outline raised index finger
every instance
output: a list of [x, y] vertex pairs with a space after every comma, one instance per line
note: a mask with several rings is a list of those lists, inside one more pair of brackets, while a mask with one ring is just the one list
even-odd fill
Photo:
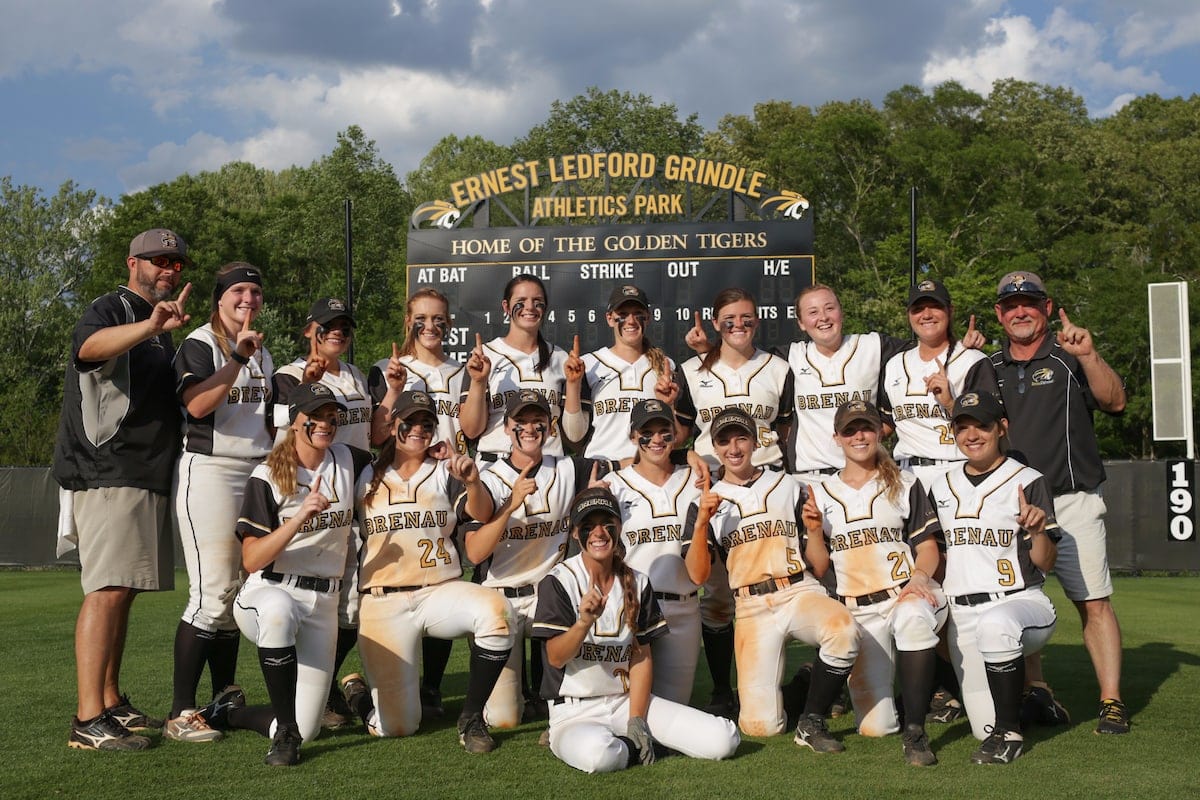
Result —
[[1065, 328], [1072, 325], [1072, 324], [1064, 308], [1060, 306], [1058, 310], [1060, 320]]
[[315, 479], [311, 488], [311, 493], [317, 493], [319, 492], [322, 480], [322, 476], [318, 473]]
[[242, 327], [242, 332], [251, 332], [251, 325], [253, 318], [253, 309], [247, 309], [245, 315]]
[[701, 315], [699, 311], [694, 311], [694, 328], [703, 331], [701, 323]]
[[318, 357], [317, 336], [315, 332], [310, 338], [310, 359], [314, 359]]
[[976, 328], [976, 317], [973, 313], [969, 319], [969, 324], [967, 329], [968, 333], [974, 332]]
[[575, 357], [579, 356], [580, 347], [579, 336], [580, 335], [576, 334], [573, 340], [573, 346], [571, 351], [571, 355]]
[[476, 349], [482, 352], [482, 341], [481, 334], [477, 332], [476, 337]]
[[177, 302], [181, 308], [186, 302], [192, 290], [192, 283], [188, 282], [182, 289], [177, 299]]
[[400, 356], [397, 344], [393, 340], [392, 345], [392, 358], [399, 361]]

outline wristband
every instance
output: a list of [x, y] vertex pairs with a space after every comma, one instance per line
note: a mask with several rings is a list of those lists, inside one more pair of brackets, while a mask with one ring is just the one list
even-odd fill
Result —
[[230, 359], [242, 365], [249, 365], [250, 358], [241, 354], [235, 349], [230, 352]]

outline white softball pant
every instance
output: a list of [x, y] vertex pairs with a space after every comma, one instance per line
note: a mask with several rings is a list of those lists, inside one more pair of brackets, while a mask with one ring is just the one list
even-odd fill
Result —
[[377, 736], [408, 736], [418, 729], [421, 717], [419, 682], [421, 637], [427, 635], [442, 639], [454, 639], [472, 635], [477, 646], [489, 651], [504, 651], [513, 646], [512, 609], [506, 598], [493, 590], [457, 579], [421, 589], [384, 593], [377, 589], [361, 596], [358, 647], [376, 709], [368, 729]]
[[[629, 718], [629, 695], [622, 694], [589, 698], [566, 698], [551, 704], [549, 721], [550, 747], [554, 755], [572, 767], [588, 773], [617, 771], [627, 767], [629, 753], [626, 744], [616, 737], [625, 735]], [[652, 695], [647, 710], [646, 719], [653, 741], [689, 757], [716, 760], [724, 759], [733, 754], [740, 742], [739, 734], [731, 721]]]
[[[233, 614], [242, 633], [259, 647], [280, 648], [295, 646], [297, 656], [296, 719], [304, 741], [310, 741], [320, 734], [322, 717], [328, 696], [336, 650], [338, 593], [297, 588], [286, 581], [278, 584], [265, 581], [258, 572], [248, 578], [236, 598]], [[274, 723], [270, 735], [274, 736]]]
[[985, 671], [984, 663], [1003, 663], [1041, 650], [1052, 636], [1056, 623], [1056, 614], [1052, 603], [1039, 586], [973, 606], [951, 604], [947, 633], [950, 656], [962, 688], [960, 697], [971, 723], [973, 735], [978, 739], [983, 740], [995, 722], [994, 706]]
[[240, 513], [247, 480], [258, 462], [254, 460], [211, 456], [185, 452], [178, 462], [172, 491], [176, 526], [179, 534], [189, 579], [189, 597], [181, 619], [204, 631], [232, 630], [237, 627], [232, 616], [234, 599], [244, 577], [241, 566], [242, 547], [233, 530]]
[[766, 595], [736, 596], [735, 654], [740, 704], [739, 727], [746, 735], [763, 736], [781, 733], [787, 726], [780, 687], [785, 667], [785, 645], [791, 638], [820, 648], [820, 659], [835, 668], [851, 668], [857, 656], [859, 647], [859, 629], [846, 607], [828, 596], [823, 586], [808, 574], [802, 581]]
[[853, 606], [853, 599], [847, 605], [860, 630], [860, 647], [848, 682], [859, 733], [864, 736], [879, 737], [899, 731], [899, 723], [894, 698], [896, 651], [916, 651], [934, 648], [938, 641], [938, 633], [945, 624], [948, 616], [948, 603], [939, 587], [933, 590], [938, 599], [936, 607], [920, 597], [910, 596], [901, 601], [894, 597], [885, 601], [863, 606]]

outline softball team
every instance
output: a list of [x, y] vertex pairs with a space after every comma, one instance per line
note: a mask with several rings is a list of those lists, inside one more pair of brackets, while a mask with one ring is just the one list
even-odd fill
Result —
[[[517, 275], [503, 289], [506, 335], [476, 345], [463, 365], [446, 356], [450, 303], [437, 289], [421, 288], [407, 300], [404, 343], [372, 368], [369, 380], [343, 358], [355, 333], [354, 315], [335, 297], [314, 302], [304, 328], [309, 352], [276, 372], [253, 322], [263, 303], [261, 273], [237, 261], [218, 272], [210, 321], [187, 337], [175, 358], [179, 396], [188, 422], [172, 498], [190, 577], [189, 601], [176, 633], [174, 699], [164, 736], [182, 741], [214, 741], [230, 728], [250, 728], [272, 738], [267, 764], [291, 765], [340, 700], [377, 736], [407, 736], [442, 709], [438, 687], [449, 650], [440, 640], [471, 637], [469, 680], [456, 730], [469, 753], [486, 753], [497, 747], [487, 727], [508, 728], [530, 718], [529, 704], [549, 701], [549, 747], [566, 764], [592, 773], [654, 762], [656, 744], [697, 758], [724, 759], [738, 747], [737, 727], [751, 736], [780, 733], [788, 720], [780, 687], [788, 638], [818, 647], [794, 737], [797, 744], [825, 754], [845, 750], [824, 720], [848, 680], [859, 734], [877, 737], [900, 731], [908, 764], [936, 764], [923, 724], [934, 682], [935, 646], [943, 625], [978, 748], [976, 763], [1009, 763], [1024, 750], [1019, 713], [1025, 653], [1042, 648], [1055, 626], [1054, 608], [1039, 588], [1054, 560], [1057, 528], [1043, 477], [1006, 457], [1007, 422], [973, 325], [961, 345], [953, 340], [950, 294], [935, 280], [913, 287], [907, 304], [916, 347], [878, 334], [843, 335], [841, 304], [828, 286], [809, 286], [796, 299], [797, 324], [809, 338], [776, 357], [754, 345], [760, 315], [753, 296], [738, 287], [720, 291], [713, 303], [714, 346], [698, 323], [686, 340], [699, 354], [678, 366], [646, 338], [651, 302], [636, 285], [616, 286], [606, 306], [613, 344], [585, 355], [553, 346], [542, 335], [547, 289], [535, 275]], [[251, 708], [234, 680], [240, 631], [256, 644], [270, 704]], [[713, 675], [715, 707], [739, 724], [688, 707], [702, 638]], [[337, 667], [354, 644], [355, 610], [364, 673], [336, 682]], [[902, 471], [879, 444], [889, 422], [896, 428]], [[205, 665], [211, 672], [213, 701], [199, 708], [195, 692]], [[538, 640], [530, 678], [541, 690], [526, 688], [523, 639]], [[676, 450], [691, 436], [702, 463], [684, 467]], [[740, 708], [727, 675], [736, 652]], [[474, 584], [462, 581], [464, 558], [477, 566]], [[427, 687], [418, 677], [417, 658], [426, 651]], [[892, 700], [898, 666], [903, 714]]]

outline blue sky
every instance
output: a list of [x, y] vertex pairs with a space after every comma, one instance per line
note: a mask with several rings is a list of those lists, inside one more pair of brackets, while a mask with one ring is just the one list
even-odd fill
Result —
[[985, 94], [994, 79], [1012, 77], [1070, 87], [1083, 96], [1093, 116], [1109, 115], [1140, 93], [1192, 96], [1200, 82], [1200, 4], [1192, 0], [1064, 0], [1058, 3], [993, 0], [601, 0], [131, 0], [0, 0], [0, 109], [0, 174], [51, 191], [66, 179], [110, 197], [240, 159], [273, 169], [309, 163], [332, 149], [336, 132], [359, 123], [402, 178], [445, 135], [478, 135], [506, 144], [545, 118], [554, 99], [569, 100], [590, 86], [647, 94], [712, 127], [726, 114], [751, 114], [756, 101], [783, 100], [810, 105], [862, 97], [879, 103], [887, 92], [908, 83], [928, 88], [951, 78]]

